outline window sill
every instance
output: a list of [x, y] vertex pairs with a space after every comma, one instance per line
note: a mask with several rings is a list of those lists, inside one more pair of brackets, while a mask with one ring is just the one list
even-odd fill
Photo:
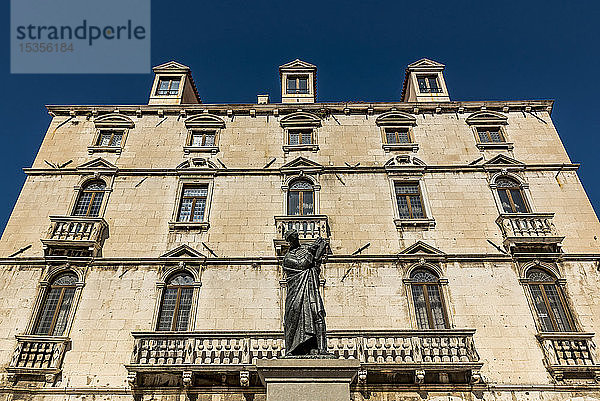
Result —
[[88, 149], [88, 153], [91, 154], [101, 152], [111, 152], [120, 154], [122, 151], [122, 147], [118, 146], [89, 146]]
[[416, 143], [402, 143], [398, 144], [383, 144], [382, 147], [383, 148], [385, 152], [396, 151], [408, 151], [417, 152], [419, 147], [420, 146]]
[[282, 150], [286, 153], [293, 151], [309, 151], [316, 152], [319, 150], [319, 146], [316, 144], [304, 144], [300, 145], [284, 145]]
[[208, 153], [217, 154], [219, 151], [219, 147], [215, 146], [184, 146], [183, 149], [185, 154], [194, 153]]
[[435, 228], [435, 219], [430, 219], [425, 218], [421, 219], [393, 219], [397, 229], [401, 229], [405, 227], [414, 227], [431, 228]]
[[169, 230], [197, 230], [204, 231], [208, 230], [210, 226], [209, 222], [175, 222], [171, 221], [173, 222], [169, 222]]
[[477, 143], [476, 145], [479, 150], [496, 149], [498, 149], [513, 150], [514, 146], [513, 143], [503, 142], [491, 142], [487, 143]]

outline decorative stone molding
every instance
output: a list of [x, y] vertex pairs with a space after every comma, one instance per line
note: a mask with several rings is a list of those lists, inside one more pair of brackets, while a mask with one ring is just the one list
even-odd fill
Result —
[[70, 341], [68, 337], [62, 337], [30, 335], [16, 336], [17, 340], [17, 345], [10, 362], [6, 370], [11, 376], [12, 381], [15, 382], [23, 375], [36, 377], [48, 383], [53, 383], [62, 370], [62, 362]]

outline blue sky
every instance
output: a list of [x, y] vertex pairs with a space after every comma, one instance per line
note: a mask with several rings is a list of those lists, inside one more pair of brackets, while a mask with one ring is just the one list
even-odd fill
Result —
[[[501, 100], [556, 99], [553, 119], [571, 159], [582, 164], [579, 175], [596, 211], [600, 210], [600, 161], [597, 134], [600, 127], [600, 102], [598, 76], [600, 69], [599, 34], [600, 2], [517, 1], [474, 2], [460, 1], [388, 1], [303, 2], [231, 1], [209, 2], [152, 1], [152, 65], [174, 59], [191, 67], [200, 95], [205, 103], [234, 103], [255, 102], [257, 93], [270, 93], [272, 101], [279, 101], [277, 67], [297, 57], [318, 65], [318, 101], [399, 101], [405, 65], [425, 56], [446, 64], [445, 78], [453, 100]], [[0, 97], [0, 133], [4, 146], [0, 147], [1, 190], [0, 195], [0, 230], [4, 228], [25, 179], [22, 169], [31, 165], [50, 121], [44, 104], [146, 104], [152, 78], [152, 74], [126, 75], [10, 75], [9, 70], [9, 16], [7, 0], [3, 9], [5, 40], [0, 43], [3, 56], [0, 66], [3, 93]]]

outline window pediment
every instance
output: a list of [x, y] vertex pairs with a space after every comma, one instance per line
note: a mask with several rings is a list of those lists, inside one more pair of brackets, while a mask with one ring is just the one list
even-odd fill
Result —
[[177, 170], [184, 169], [196, 168], [213, 169], [218, 169], [218, 167], [211, 161], [207, 159], [203, 158], [191, 158], [193, 159], [186, 160], [180, 164], [176, 168]]
[[118, 127], [119, 128], [134, 128], [134, 122], [128, 117], [122, 114], [118, 114], [110, 114], [101, 116], [95, 119], [94, 122], [96, 128]]
[[321, 169], [324, 167], [318, 163], [303, 157], [299, 157], [282, 166], [281, 169], [283, 171], [290, 170], [294, 170], [294, 171], [307, 169], [311, 170], [316, 169]]
[[424, 254], [429, 255], [444, 255], [446, 254], [442, 251], [422, 241], [418, 241], [403, 250], [398, 253], [404, 255]]
[[505, 125], [507, 124], [507, 117], [503, 114], [497, 112], [491, 111], [482, 111], [476, 112], [472, 114], [466, 118], [466, 123], [470, 125], [498, 124]]
[[483, 163], [483, 166], [492, 168], [497, 166], [498, 168], [511, 166], [518, 167], [524, 167], [524, 163], [521, 162], [515, 159], [503, 154], [498, 154], [498, 155], [487, 161]]
[[116, 171], [118, 167], [102, 158], [97, 158], [82, 164], [76, 168], [79, 170], [107, 170]]
[[412, 115], [403, 112], [397, 111], [391, 111], [382, 114], [376, 118], [375, 122], [379, 126], [394, 126], [403, 125], [416, 126], [416, 118]]
[[321, 119], [317, 116], [313, 114], [305, 112], [298, 112], [287, 115], [280, 120], [280, 123], [283, 128], [294, 127], [319, 127], [321, 124]]
[[185, 124], [186, 128], [225, 128], [225, 121], [219, 117], [214, 115], [208, 114], [195, 115], [197, 116], [190, 117], [185, 120]]
[[161, 258], [178, 258], [182, 257], [197, 258], [205, 258], [206, 256], [198, 251], [185, 244], [184, 244], [177, 247], [162, 255], [161, 254]]

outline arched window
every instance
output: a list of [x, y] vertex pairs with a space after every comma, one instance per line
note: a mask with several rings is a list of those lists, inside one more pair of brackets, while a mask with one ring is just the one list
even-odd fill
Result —
[[437, 276], [429, 270], [423, 269], [416, 269], [410, 274], [411, 289], [418, 327], [420, 329], [444, 329], [449, 328], [449, 325], [442, 294], [442, 290]]
[[295, 180], [290, 186], [288, 193], [288, 215], [310, 215], [314, 214], [314, 189], [312, 184], [306, 180]]
[[568, 311], [563, 293], [555, 278], [546, 271], [538, 268], [533, 268], [528, 270], [527, 275], [527, 282], [536, 313], [539, 319], [541, 331], [548, 332], [563, 332], [574, 331], [574, 325], [571, 317]]
[[99, 215], [106, 186], [104, 182], [100, 181], [93, 181], [86, 184], [81, 190], [74, 208], [73, 215], [77, 216], [96, 217]]
[[42, 335], [59, 336], [63, 335], [66, 327], [70, 310], [73, 302], [76, 289], [77, 277], [74, 273], [69, 272], [58, 275], [52, 281], [44, 297], [33, 334]]
[[161, 301], [157, 327], [157, 331], [184, 331], [188, 330], [188, 325], [192, 303], [194, 279], [189, 273], [177, 273], [169, 278], [163, 293]]
[[514, 179], [506, 177], [501, 177], [496, 180], [496, 186], [499, 198], [504, 212], [507, 213], [528, 213], [529, 210], [524, 199], [522, 188], [520, 184]]

